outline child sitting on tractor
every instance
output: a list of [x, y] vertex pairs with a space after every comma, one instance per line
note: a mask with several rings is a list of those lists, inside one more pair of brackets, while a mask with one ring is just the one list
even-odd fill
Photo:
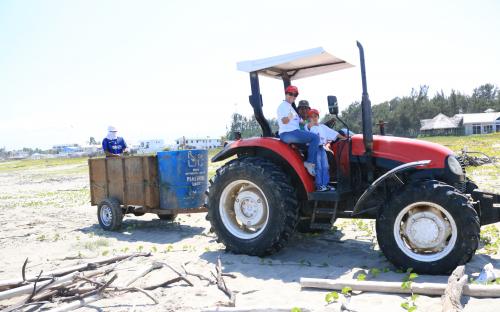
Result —
[[329, 168], [328, 160], [324, 145], [331, 141], [338, 139], [336, 138], [344, 139], [344, 137], [334, 130], [325, 125], [319, 123], [319, 111], [316, 109], [311, 109], [308, 113], [309, 118], [309, 122], [306, 127], [307, 130], [318, 135], [320, 139], [320, 143], [319, 148], [317, 155], [317, 159], [315, 167], [316, 173], [315, 178], [316, 190], [321, 192], [326, 191], [332, 191], [336, 189], [328, 185], [330, 181]]

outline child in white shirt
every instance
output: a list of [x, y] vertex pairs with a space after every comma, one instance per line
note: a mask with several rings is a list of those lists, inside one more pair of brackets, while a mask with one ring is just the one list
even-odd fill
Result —
[[308, 113], [309, 118], [309, 122], [306, 127], [309, 131], [318, 135], [320, 139], [320, 142], [315, 169], [316, 170], [315, 181], [317, 191], [322, 191], [335, 190], [327, 185], [330, 181], [328, 160], [325, 149], [324, 150], [324, 145], [330, 141], [334, 141], [338, 138], [344, 138], [338, 132], [322, 124], [319, 124], [319, 111], [315, 109], [311, 109]]

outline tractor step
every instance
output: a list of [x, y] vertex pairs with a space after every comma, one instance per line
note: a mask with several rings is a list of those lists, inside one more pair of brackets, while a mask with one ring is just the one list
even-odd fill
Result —
[[331, 191], [315, 192], [308, 193], [308, 199], [312, 201], [323, 201], [336, 202], [340, 201], [343, 196], [344, 195], [348, 193], [349, 192], [341, 192], [337, 190], [336, 190]]
[[318, 202], [316, 200], [311, 220], [310, 227], [312, 229], [328, 230], [331, 229], [332, 225], [336, 218], [337, 210], [337, 204], [335, 204], [335, 208], [323, 208], [317, 207]]

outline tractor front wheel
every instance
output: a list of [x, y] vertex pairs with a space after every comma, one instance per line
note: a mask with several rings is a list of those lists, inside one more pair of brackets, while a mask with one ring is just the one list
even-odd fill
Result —
[[220, 242], [224, 244], [227, 250], [237, 253], [258, 256], [268, 255], [282, 248], [295, 230], [298, 216], [298, 204], [296, 194], [288, 178], [279, 166], [265, 159], [254, 157], [232, 160], [219, 169], [210, 185], [208, 197], [208, 213], [207, 217]]
[[480, 227], [478, 215], [467, 198], [454, 188], [448, 185], [435, 181], [427, 181], [409, 185], [391, 199], [389, 203], [380, 214], [376, 223], [377, 238], [380, 248], [388, 259], [396, 266], [404, 270], [411, 268], [416, 272], [426, 274], [448, 274], [459, 265], [467, 263], [474, 254], [478, 246]]

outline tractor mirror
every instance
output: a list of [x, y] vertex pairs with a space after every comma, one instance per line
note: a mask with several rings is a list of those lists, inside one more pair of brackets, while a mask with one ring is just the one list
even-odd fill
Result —
[[336, 96], [327, 96], [328, 104], [329, 113], [333, 115], [338, 115], [339, 111], [338, 110], [338, 105]]

